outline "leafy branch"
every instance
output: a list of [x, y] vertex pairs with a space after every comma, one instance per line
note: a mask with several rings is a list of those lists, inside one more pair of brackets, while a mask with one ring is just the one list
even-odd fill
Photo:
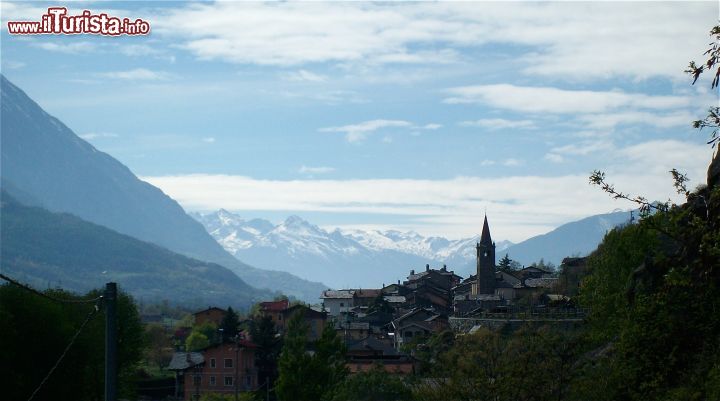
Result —
[[[710, 30], [710, 35], [715, 37], [715, 40], [709, 44], [710, 48], [703, 54], [709, 56], [706, 62], [699, 65], [695, 62], [691, 61], [686, 71], [693, 79], [692, 84], [694, 85], [703, 73], [711, 70], [717, 65], [715, 73], [711, 83], [711, 89], [717, 88], [720, 83], [720, 24]], [[704, 119], [693, 121], [692, 126], [697, 129], [709, 128], [712, 129], [710, 139], [707, 143], [714, 147], [720, 140], [719, 132], [720, 126], [720, 107], [712, 107], [708, 109], [708, 114]]]

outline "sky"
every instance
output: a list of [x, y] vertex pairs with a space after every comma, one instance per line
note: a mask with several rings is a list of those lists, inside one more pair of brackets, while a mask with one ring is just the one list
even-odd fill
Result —
[[[247, 218], [262, 217], [278, 223], [293, 213], [325, 228], [393, 229], [454, 238], [478, 235], [486, 212], [495, 238], [517, 242], [586, 216], [634, 207], [629, 202], [614, 200], [589, 183], [590, 172], [601, 169], [618, 189], [652, 199], [679, 201], [668, 172], [673, 167], [689, 174], [691, 187], [702, 183], [713, 151], [706, 143], [709, 133], [690, 128], [719, 97], [705, 78], [694, 85], [683, 71], [691, 60], [701, 61], [719, 17], [718, 2], [401, 2], [395, 3], [323, 2], [78, 2], [58, 3], [2, 1], [1, 73], [92, 145], [120, 160], [142, 179], [156, 185], [190, 211], [232, 210]], [[48, 35], [8, 35], [6, 21], [36, 21], [52, 6], [66, 6], [72, 16], [84, 10], [149, 21], [152, 30], [148, 36]]]

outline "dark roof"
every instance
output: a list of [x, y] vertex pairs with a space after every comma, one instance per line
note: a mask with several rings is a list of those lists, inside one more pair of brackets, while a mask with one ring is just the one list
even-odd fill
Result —
[[184, 370], [195, 366], [204, 363], [203, 355], [199, 352], [175, 352], [169, 365], [167, 370]]
[[384, 355], [397, 355], [397, 352], [392, 346], [373, 337], [367, 337], [365, 338], [354, 342], [352, 341], [348, 342], [347, 347], [347, 352], [358, 351], [367, 351], [365, 350], [380, 351]]
[[485, 215], [482, 231], [480, 242], [482, 244], [486, 244], [491, 245], [492, 241], [490, 233], [489, 224], [488, 226], [487, 216]]
[[355, 290], [355, 297], [360, 298], [375, 298], [382, 294], [382, 290], [380, 289], [359, 289]]
[[283, 300], [262, 302], [260, 304], [260, 309], [265, 312], [278, 312], [288, 308], [289, 303], [288, 300], [284, 299]]
[[209, 307], [205, 309], [194, 313], [193, 315], [197, 315], [202, 313], [207, 312], [214, 310], [217, 310], [223, 313], [226, 313], [226, 311], [220, 308], [216, 307]]
[[558, 278], [529, 278], [524, 281], [525, 287], [536, 288], [550, 288], [558, 283]]
[[305, 317], [316, 318], [320, 318], [324, 319], [328, 316], [326, 312], [320, 312], [313, 309], [307, 306], [298, 304], [290, 307], [282, 311], [282, 315], [289, 316], [299, 310], [304, 310]]

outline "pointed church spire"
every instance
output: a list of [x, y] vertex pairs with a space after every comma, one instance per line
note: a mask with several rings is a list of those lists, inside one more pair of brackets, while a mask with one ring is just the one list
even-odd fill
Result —
[[482, 244], [492, 244], [492, 240], [491, 238], [490, 231], [487, 218], [487, 215], [485, 215], [483, 227], [480, 242]]

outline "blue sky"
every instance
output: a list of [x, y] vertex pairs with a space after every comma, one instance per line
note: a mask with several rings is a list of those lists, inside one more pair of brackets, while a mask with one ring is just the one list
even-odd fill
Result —
[[[2, 2], [2, 72], [51, 113], [99, 149], [119, 159], [137, 175], [166, 191], [188, 210], [208, 211], [222, 207], [248, 217], [264, 217], [276, 221], [294, 213], [324, 227], [392, 228], [455, 238], [477, 234], [487, 208], [495, 238], [518, 241], [581, 217], [632, 206], [611, 199], [586, 183], [590, 171], [601, 168], [619, 188], [663, 200], [674, 195], [667, 170], [676, 167], [688, 172], [695, 185], [701, 182], [712, 151], [689, 125], [719, 99], [705, 80], [692, 87], [682, 71], [692, 59], [699, 60], [710, 39], [708, 32], [718, 18], [718, 2], [492, 3], [350, 3], [82, 2], [78, 3]], [[38, 20], [48, 6], [66, 5], [72, 15], [84, 9], [151, 21], [152, 33], [145, 37], [52, 36], [12, 37], [6, 31], [7, 20]]]

